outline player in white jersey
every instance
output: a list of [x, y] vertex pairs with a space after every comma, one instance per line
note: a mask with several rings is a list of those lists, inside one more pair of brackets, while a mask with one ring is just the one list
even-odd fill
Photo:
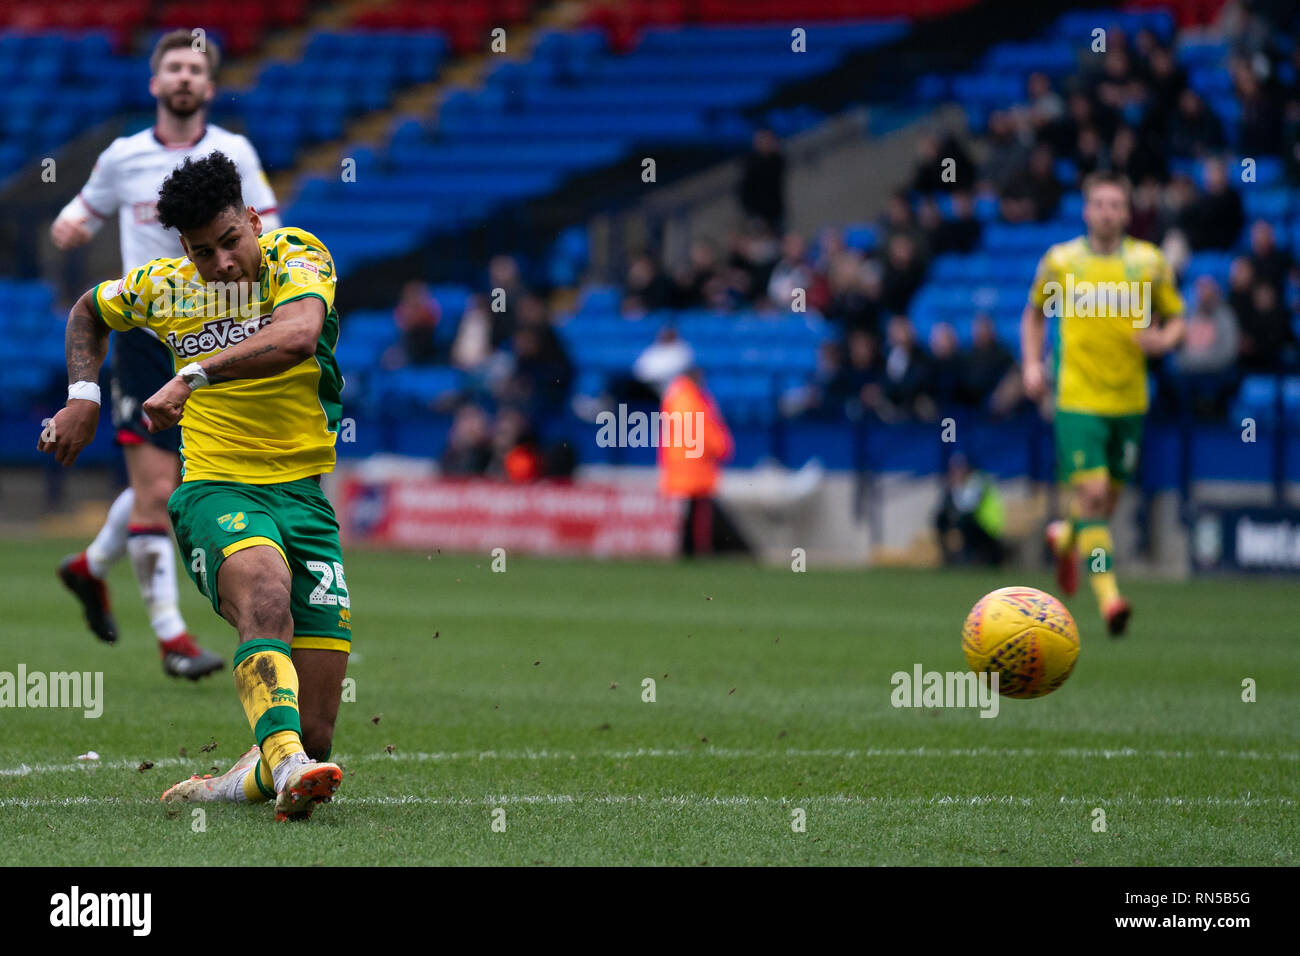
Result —
[[[180, 613], [175, 558], [166, 503], [180, 478], [178, 426], [152, 435], [143, 414], [142, 404], [175, 375], [171, 354], [147, 329], [116, 334], [112, 372], [112, 416], [117, 443], [123, 448], [131, 485], [112, 504], [105, 525], [84, 552], [63, 559], [58, 576], [81, 602], [89, 627], [101, 639], [114, 644], [118, 636], [104, 580], [111, 565], [127, 551], [159, 644], [166, 674], [196, 679], [223, 667], [223, 657], [197, 646]], [[161, 182], [188, 157], [198, 158], [218, 150], [233, 159], [241, 174], [244, 203], [256, 209], [266, 232], [280, 227], [276, 201], [254, 149], [246, 138], [205, 122], [213, 97], [220, 51], [198, 31], [176, 30], [161, 37], [152, 53], [149, 89], [157, 102], [155, 127], [116, 140], [101, 154], [83, 190], [59, 213], [50, 232], [59, 249], [71, 249], [90, 241], [108, 216], [118, 213], [124, 275], [155, 258], [184, 256], [178, 234], [158, 224], [155, 206]]]

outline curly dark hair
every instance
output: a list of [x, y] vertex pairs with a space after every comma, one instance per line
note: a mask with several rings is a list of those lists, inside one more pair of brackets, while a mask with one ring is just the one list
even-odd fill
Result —
[[220, 151], [214, 151], [205, 157], [195, 160], [188, 158], [165, 179], [160, 188], [157, 209], [158, 221], [166, 228], [174, 228], [183, 233], [204, 227], [213, 221], [220, 213], [229, 208], [244, 209], [240, 175], [234, 162]]

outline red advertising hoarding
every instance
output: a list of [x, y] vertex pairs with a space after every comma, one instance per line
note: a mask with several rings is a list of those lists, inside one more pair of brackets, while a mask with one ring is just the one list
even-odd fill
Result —
[[416, 478], [367, 481], [353, 477], [344, 480], [339, 520], [345, 542], [418, 549], [434, 548], [451, 551], [486, 552], [499, 547], [511, 552], [551, 555], [585, 555], [601, 557], [670, 557], [679, 553], [683, 503], [661, 497], [653, 487], [630, 487], [611, 484], [542, 482], [522, 485], [479, 479]]

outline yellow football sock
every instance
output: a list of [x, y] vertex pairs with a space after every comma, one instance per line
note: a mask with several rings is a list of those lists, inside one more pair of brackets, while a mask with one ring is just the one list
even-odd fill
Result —
[[273, 776], [264, 758], [259, 760], [252, 770], [245, 776], [242, 783], [244, 795], [249, 802], [260, 802], [273, 799], [275, 795]]
[[303, 752], [297, 696], [299, 681], [291, 659], [289, 645], [277, 640], [255, 640], [241, 644], [235, 658], [234, 672], [236, 689], [263, 756], [262, 762], [271, 770], [290, 754]]
[[1105, 521], [1094, 519], [1090, 521], [1086, 519], [1080, 522], [1077, 537], [1078, 548], [1089, 571], [1089, 582], [1103, 614], [1109, 603], [1120, 595], [1112, 560], [1113, 543], [1109, 529]]

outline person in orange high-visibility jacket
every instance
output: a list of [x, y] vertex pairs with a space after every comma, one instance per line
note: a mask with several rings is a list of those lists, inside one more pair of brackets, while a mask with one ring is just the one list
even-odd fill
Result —
[[659, 450], [660, 490], [665, 496], [686, 499], [688, 503], [683, 530], [683, 554], [690, 556], [722, 550], [748, 550], [744, 540], [713, 497], [722, 464], [732, 457], [734, 449], [733, 439], [717, 406], [705, 388], [699, 369], [692, 369], [671, 380], [664, 392], [661, 405]]

